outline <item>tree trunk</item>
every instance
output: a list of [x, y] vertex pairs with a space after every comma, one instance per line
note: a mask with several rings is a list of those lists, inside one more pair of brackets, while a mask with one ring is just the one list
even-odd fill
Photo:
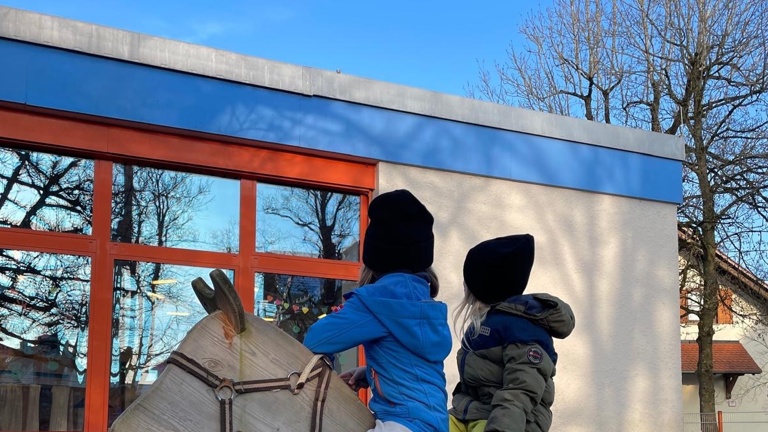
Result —
[[[768, 2], [757, 0], [723, 2], [711, 0], [636, 2], [600, 2], [569, 0], [553, 0], [552, 5], [528, 16], [519, 28], [527, 43], [509, 50], [509, 63], [496, 65], [497, 80], [486, 70], [481, 70], [481, 85], [474, 87], [489, 100], [588, 119], [600, 118], [592, 110], [590, 87], [617, 91], [598, 92], [594, 103], [605, 110], [605, 122], [620, 120], [620, 124], [680, 136], [685, 141], [686, 157], [683, 163], [683, 202], [678, 211], [679, 220], [696, 242], [692, 249], [702, 285], [695, 288], [696, 308], [685, 308], [686, 315], [698, 316], [699, 361], [697, 373], [702, 424], [716, 415], [713, 358], [714, 322], [717, 316], [719, 286], [716, 253], [739, 257], [738, 263], [753, 272], [764, 267], [765, 223], [768, 219], [765, 192], [768, 188], [765, 153], [767, 123], [763, 111], [768, 99], [768, 58], [766, 53]], [[610, 111], [621, 112], [623, 117], [612, 120]]]

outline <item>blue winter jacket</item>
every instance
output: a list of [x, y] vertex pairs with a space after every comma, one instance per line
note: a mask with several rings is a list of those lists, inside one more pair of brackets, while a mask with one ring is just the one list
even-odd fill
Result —
[[451, 349], [451, 335], [447, 320], [447, 306], [429, 297], [429, 286], [423, 277], [405, 273], [392, 273], [384, 276], [374, 283], [358, 288], [347, 295], [343, 309], [316, 322], [306, 333], [304, 344], [313, 352], [331, 355], [362, 344], [365, 350], [367, 366], [366, 370], [372, 396], [369, 406], [379, 420], [396, 422], [416, 432], [448, 431], [448, 424], [446, 383], [443, 364]]

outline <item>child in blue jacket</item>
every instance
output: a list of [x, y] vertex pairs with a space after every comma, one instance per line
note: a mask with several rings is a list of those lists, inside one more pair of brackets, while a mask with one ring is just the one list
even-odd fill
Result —
[[372, 397], [369, 404], [377, 419], [375, 431], [446, 432], [448, 423], [446, 382], [442, 364], [451, 351], [451, 336], [447, 320], [447, 305], [434, 299], [439, 289], [437, 277], [432, 269], [434, 241], [432, 230], [433, 217], [423, 204], [407, 190], [397, 190], [379, 195], [369, 205], [369, 224], [364, 237], [363, 258], [359, 287], [345, 296], [346, 302], [341, 310], [318, 321], [307, 332], [304, 343], [312, 352], [331, 355], [362, 344], [365, 350], [366, 366], [342, 374], [354, 389], [370, 386]]

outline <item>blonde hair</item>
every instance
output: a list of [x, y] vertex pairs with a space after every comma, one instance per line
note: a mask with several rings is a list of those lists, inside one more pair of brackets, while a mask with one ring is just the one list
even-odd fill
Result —
[[[358, 282], [358, 286], [363, 286], [372, 283], [381, 276], [363, 264], [360, 271]], [[440, 286], [438, 277], [432, 266], [423, 271], [428, 275], [428, 282], [430, 289], [430, 297], [434, 298], [438, 295]]]
[[481, 325], [486, 317], [490, 307], [484, 303], [476, 299], [474, 295], [469, 291], [465, 281], [464, 286], [464, 297], [453, 312], [453, 328], [457, 336], [462, 342], [462, 346], [464, 346], [465, 334], [470, 331], [469, 338], [476, 338], [479, 334]]
[[358, 281], [358, 286], [361, 287], [369, 284], [373, 282], [376, 278], [376, 274], [370, 268], [363, 264], [360, 270], [360, 273]]

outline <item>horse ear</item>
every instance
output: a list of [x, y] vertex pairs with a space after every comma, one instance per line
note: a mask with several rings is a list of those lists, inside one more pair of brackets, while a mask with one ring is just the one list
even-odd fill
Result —
[[193, 290], [204, 309], [209, 315], [217, 310], [218, 310], [214, 296], [214, 290], [208, 286], [206, 282], [202, 278], [198, 277], [191, 282]]
[[197, 278], [192, 281], [193, 290], [204, 309], [209, 314], [219, 310], [223, 312], [228, 318], [232, 324], [237, 334], [242, 333], [245, 329], [245, 316], [243, 307], [240, 299], [230, 280], [222, 270], [216, 269], [209, 274], [214, 286], [213, 290], [202, 278]]
[[214, 286], [214, 297], [217, 309], [222, 311], [230, 320], [237, 334], [239, 334], [246, 330], [244, 309], [241, 300], [232, 283], [223, 271], [219, 269], [215, 269], [209, 274]]

